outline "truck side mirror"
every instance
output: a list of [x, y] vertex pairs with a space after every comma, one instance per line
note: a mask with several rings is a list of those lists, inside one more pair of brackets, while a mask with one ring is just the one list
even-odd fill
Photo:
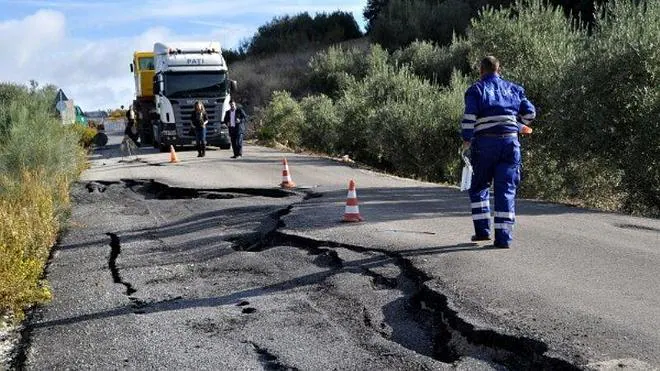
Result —
[[130, 65], [129, 63], [131, 73], [135, 72], [134, 71], [134, 68], [132, 62]]
[[230, 80], [230, 93], [233, 93], [237, 91], [238, 90], [237, 85], [237, 81], [235, 80]]

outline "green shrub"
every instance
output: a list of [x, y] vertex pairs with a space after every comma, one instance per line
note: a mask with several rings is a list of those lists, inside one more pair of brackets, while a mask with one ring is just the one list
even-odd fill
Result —
[[72, 131], [79, 137], [79, 143], [82, 147], [86, 148], [90, 148], [98, 131], [94, 128], [89, 127], [76, 124], [66, 126]]
[[29, 91], [26, 86], [7, 83], [0, 83], [0, 148], [9, 139], [13, 121], [10, 110], [12, 105], [18, 102], [26, 102], [30, 100]]
[[528, 0], [522, 5], [517, 5], [509, 9], [496, 10], [490, 7], [482, 11], [478, 19], [473, 19], [468, 35], [469, 50], [468, 59], [475, 66], [485, 55], [495, 55], [503, 65], [503, 76], [523, 85], [527, 94], [544, 113], [553, 108], [553, 104], [558, 96], [562, 94], [559, 85], [564, 74], [574, 67], [576, 61], [584, 49], [586, 41], [586, 33], [575, 29], [566, 18], [561, 8], [548, 7], [543, 0]]
[[399, 65], [407, 65], [415, 74], [436, 84], [445, 85], [449, 84], [453, 72], [456, 68], [463, 73], [470, 73], [470, 67], [468, 59], [469, 46], [465, 40], [454, 38], [452, 45], [439, 47], [432, 42], [426, 41], [415, 41], [403, 49], [399, 49], [393, 53], [392, 59]]
[[463, 34], [471, 18], [473, 11], [469, 4], [461, 0], [427, 1], [390, 0], [385, 8], [381, 10], [378, 16], [370, 27], [370, 38], [375, 42], [390, 50], [394, 50], [398, 48], [403, 47], [416, 40], [428, 40], [444, 45], [451, 42], [454, 34]]
[[260, 140], [271, 142], [276, 142], [297, 149], [300, 144], [300, 134], [304, 121], [304, 115], [300, 106], [291, 96], [289, 92], [285, 91], [275, 91], [270, 102], [264, 111], [262, 118], [264, 122], [257, 135]]
[[311, 72], [310, 78], [313, 91], [325, 94], [334, 98], [339, 97], [339, 92], [356, 80], [362, 80], [373, 68], [381, 68], [389, 62], [389, 53], [379, 46], [374, 44], [366, 51], [360, 48], [356, 47], [345, 49], [340, 46], [331, 47], [324, 51], [318, 53], [310, 59], [309, 65]]
[[51, 109], [52, 102], [45, 98], [35, 97], [24, 101], [12, 102], [9, 106], [7, 116], [12, 123], [8, 140], [0, 149], [0, 174], [17, 175], [23, 170], [33, 171], [37, 169], [43, 169], [48, 177], [54, 177], [58, 174], [62, 174], [73, 180], [79, 173], [84, 162], [84, 153], [79, 144], [80, 136], [67, 127], [62, 125]]
[[344, 150], [357, 160], [403, 175], [432, 180], [455, 180], [456, 152], [459, 145], [458, 126], [462, 113], [462, 102], [464, 91], [467, 87], [467, 81], [457, 74], [448, 88], [441, 90], [415, 76], [407, 69], [387, 65], [373, 70], [363, 81], [354, 83], [345, 90], [343, 95], [337, 103], [338, 109], [342, 114], [342, 121], [340, 125], [340, 142]]
[[301, 128], [301, 141], [305, 147], [331, 154], [336, 153], [338, 146], [338, 129], [340, 120], [339, 115], [331, 99], [323, 94], [318, 96], [310, 96], [303, 99], [300, 104], [304, 115], [303, 125]]
[[[660, 38], [660, 2], [650, 1], [637, 6], [625, 0], [610, 7], [592, 37], [586, 52], [581, 54], [574, 67], [567, 71], [562, 83], [564, 94], [558, 98], [558, 103], [562, 108], [554, 118], [558, 125], [561, 137], [568, 138], [553, 147], [553, 151], [585, 164], [576, 170], [583, 172], [594, 162], [604, 163], [598, 168], [618, 175], [601, 182], [598, 187], [580, 192], [578, 196], [585, 199], [594, 197], [606, 200], [613, 194], [623, 194], [619, 205], [609, 201], [612, 209], [658, 216], [660, 212], [660, 148], [658, 140], [660, 136], [660, 52], [658, 45]], [[573, 181], [584, 182], [590, 180], [585, 177], [578, 177]]]

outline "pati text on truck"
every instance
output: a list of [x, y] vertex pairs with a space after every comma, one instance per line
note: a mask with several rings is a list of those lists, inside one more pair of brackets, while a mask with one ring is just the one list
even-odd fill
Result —
[[153, 132], [153, 145], [163, 151], [168, 151], [171, 145], [175, 146], [194, 145], [196, 138], [190, 120], [195, 102], [201, 101], [206, 109], [208, 115], [207, 134], [207, 144], [224, 149], [230, 149], [230, 141], [227, 127], [221, 123], [225, 112], [229, 110], [230, 94], [236, 87], [236, 82], [228, 79], [228, 70], [218, 42], [180, 42], [176, 43], [154, 43], [154, 67], [153, 90], [155, 106], [155, 112], [152, 124]]

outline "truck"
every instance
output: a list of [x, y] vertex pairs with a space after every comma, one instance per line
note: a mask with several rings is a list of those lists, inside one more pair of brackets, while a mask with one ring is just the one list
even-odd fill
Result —
[[133, 60], [130, 65], [130, 69], [134, 76], [135, 88], [135, 98], [132, 103], [133, 108], [136, 113], [136, 123], [141, 144], [153, 144], [153, 123], [156, 113], [153, 90], [155, 70], [154, 57], [153, 51], [136, 51], [133, 56]]
[[167, 151], [171, 145], [175, 146], [194, 145], [196, 139], [191, 123], [191, 116], [195, 102], [202, 101], [208, 115], [207, 134], [207, 144], [224, 149], [230, 149], [228, 128], [222, 122], [226, 111], [230, 109], [229, 105], [231, 92], [236, 89], [236, 82], [228, 79], [228, 69], [219, 43], [214, 41], [207, 42], [154, 43], [154, 68], [153, 89], [155, 112], [152, 123], [153, 133], [153, 145], [163, 151]]

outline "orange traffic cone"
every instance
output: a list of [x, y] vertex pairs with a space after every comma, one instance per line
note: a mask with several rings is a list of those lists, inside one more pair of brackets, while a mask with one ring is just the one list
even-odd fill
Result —
[[284, 167], [282, 173], [282, 177], [283, 179], [281, 184], [279, 185], [283, 188], [294, 188], [297, 186], [296, 185], [292, 180], [289, 169], [287, 160], [284, 157], [283, 164]]
[[350, 179], [346, 204], [345, 209], [345, 213], [342, 220], [344, 222], [359, 222], [363, 220], [360, 214], [359, 210], [355, 181]]
[[174, 148], [173, 145], [170, 145], [170, 163], [178, 163], [179, 161], [178, 159]]

